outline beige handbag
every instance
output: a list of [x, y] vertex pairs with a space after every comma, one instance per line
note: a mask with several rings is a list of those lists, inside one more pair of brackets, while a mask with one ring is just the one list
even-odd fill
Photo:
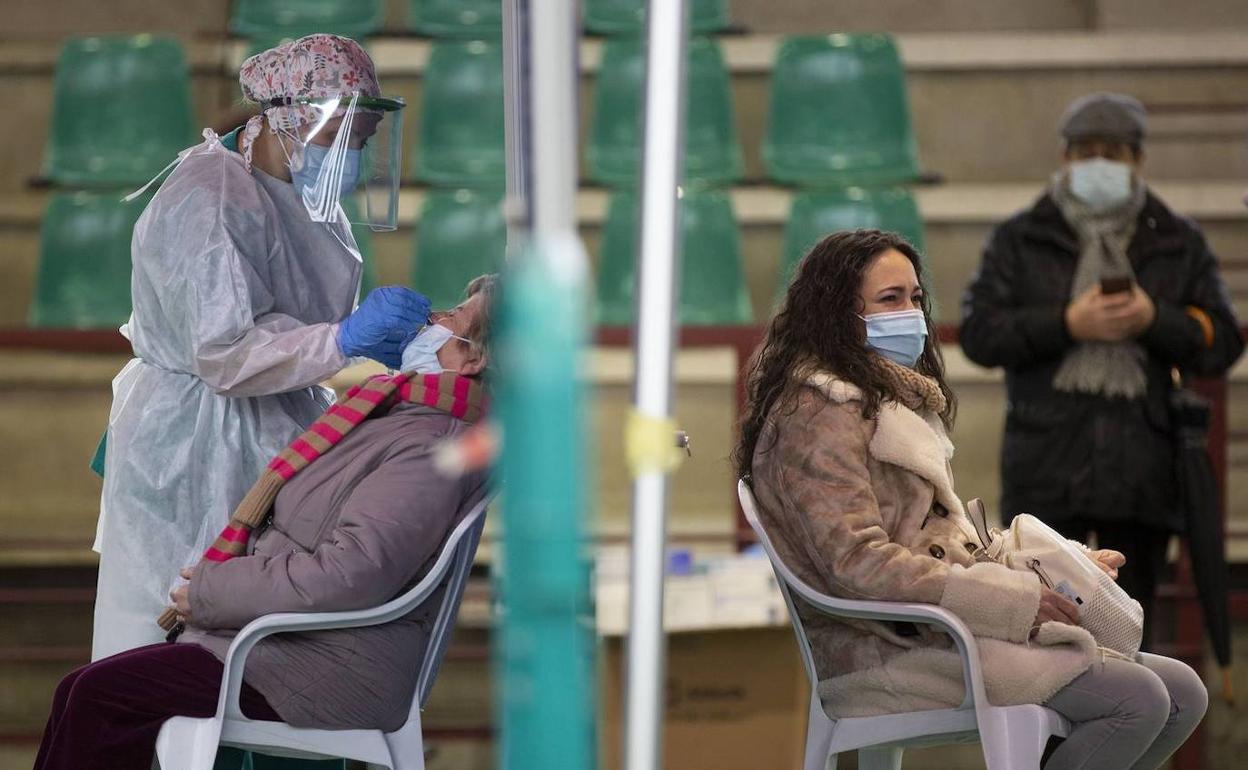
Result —
[[1078, 605], [1080, 612], [1080, 625], [1090, 632], [1099, 645], [1128, 656], [1134, 656], [1139, 650], [1142, 638], [1143, 610], [1139, 602], [1133, 599], [1093, 561], [1086, 546], [1066, 538], [1035, 517], [1027, 514], [1016, 515], [1007, 530], [988, 529], [982, 500], [974, 499], [967, 504], [971, 519], [984, 546], [976, 555], [977, 559], [1001, 563], [1013, 569], [1033, 571], [1044, 585]]

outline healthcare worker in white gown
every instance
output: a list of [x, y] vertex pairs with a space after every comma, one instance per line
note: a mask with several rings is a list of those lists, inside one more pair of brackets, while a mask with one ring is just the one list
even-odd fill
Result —
[[101, 554], [92, 655], [94, 660], [165, 638], [155, 619], [167, 605], [180, 568], [196, 562], [268, 461], [330, 405], [333, 394], [318, 384], [361, 356], [398, 368], [401, 346], [428, 320], [428, 300], [407, 288], [387, 287], [371, 292], [356, 308], [362, 264], [338, 195], [367, 190], [369, 216], [392, 228], [398, 175], [395, 127], [403, 102], [381, 98], [371, 59], [353, 40], [316, 34], [261, 53], [245, 62], [239, 77], [246, 97], [264, 108], [246, 127], [223, 138], [206, 129], [204, 142], [186, 151], [138, 221], [133, 235], [133, 313], [126, 330], [135, 356], [116, 377], [107, 434], [103, 494], [95, 549]]

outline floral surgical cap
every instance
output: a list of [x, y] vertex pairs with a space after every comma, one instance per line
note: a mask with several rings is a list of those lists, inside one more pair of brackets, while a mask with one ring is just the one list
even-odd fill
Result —
[[[357, 92], [370, 96], [381, 96], [373, 61], [360, 45], [352, 39], [330, 34], [318, 33], [287, 42], [250, 57], [244, 61], [240, 69], [239, 81], [245, 99], [262, 105], [262, 113], [269, 116], [270, 131], [291, 131], [315, 121], [320, 114], [310, 105], [267, 106], [272, 100], [280, 98], [300, 98], [321, 99]], [[263, 121], [261, 114], [248, 119], [240, 144], [247, 168], [251, 168], [252, 146], [261, 129]]]

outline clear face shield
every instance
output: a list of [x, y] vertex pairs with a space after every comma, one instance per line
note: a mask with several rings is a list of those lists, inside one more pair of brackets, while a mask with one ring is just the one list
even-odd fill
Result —
[[402, 143], [402, 111], [405, 105], [402, 99], [355, 94], [321, 99], [275, 99], [268, 106], [298, 105], [312, 107], [316, 115], [297, 140], [296, 151], [289, 153], [292, 180], [313, 222], [335, 222], [340, 202], [349, 196], [358, 197], [359, 223], [366, 224], [374, 231], [394, 230], [396, 226]]

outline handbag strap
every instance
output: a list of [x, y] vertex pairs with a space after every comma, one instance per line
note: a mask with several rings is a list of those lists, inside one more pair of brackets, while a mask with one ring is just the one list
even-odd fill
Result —
[[991, 545], [993, 541], [992, 535], [987, 525], [986, 514], [986, 510], [982, 499], [978, 498], [973, 498], [966, 505], [969, 516], [984, 549], [987, 550]]

